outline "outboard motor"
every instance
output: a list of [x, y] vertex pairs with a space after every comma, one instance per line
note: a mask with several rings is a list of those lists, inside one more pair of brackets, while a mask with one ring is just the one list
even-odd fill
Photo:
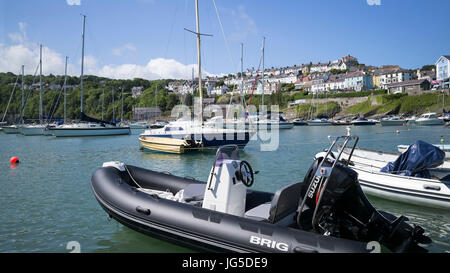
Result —
[[[302, 194], [303, 198], [298, 210], [297, 223], [301, 229], [313, 231], [324, 235], [366, 242], [376, 241], [383, 245], [393, 252], [426, 252], [428, 251], [417, 244], [427, 244], [431, 242], [429, 238], [423, 235], [424, 231], [420, 226], [412, 226], [407, 223], [408, 219], [404, 216], [396, 217], [389, 213], [376, 210], [369, 201], [361, 189], [356, 172], [338, 161], [341, 154], [335, 160], [330, 156], [331, 150], [339, 138], [337, 138], [325, 155], [316, 159], [308, 171], [303, 182]], [[343, 151], [349, 140], [355, 139], [353, 150], [356, 145], [358, 138], [347, 136], [344, 144]]]

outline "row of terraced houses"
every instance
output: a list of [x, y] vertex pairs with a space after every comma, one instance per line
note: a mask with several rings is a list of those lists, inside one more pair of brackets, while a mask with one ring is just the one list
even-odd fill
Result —
[[[408, 70], [395, 65], [386, 65], [379, 67], [358, 64], [358, 58], [348, 55], [337, 60], [324, 63], [313, 63], [277, 68], [264, 69], [264, 84], [262, 72], [254, 69], [248, 69], [242, 73], [220, 77], [209, 77], [205, 79], [205, 86], [209, 95], [222, 95], [228, 93], [239, 93], [241, 88], [245, 94], [262, 94], [264, 85], [264, 94], [271, 94], [280, 90], [283, 84], [293, 84], [296, 90], [303, 90], [314, 94], [334, 92], [357, 91], [376, 89], [386, 89], [393, 93], [404, 92], [418, 92], [431, 89], [437, 86], [448, 89], [449, 81], [450, 56], [446, 55], [441, 56], [435, 64], [435, 68], [424, 70]], [[182, 82], [170, 82], [167, 88], [181, 94], [191, 93], [198, 87], [196, 79]]]

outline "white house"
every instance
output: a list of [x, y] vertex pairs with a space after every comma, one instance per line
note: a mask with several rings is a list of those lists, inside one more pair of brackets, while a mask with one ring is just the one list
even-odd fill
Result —
[[386, 89], [388, 84], [395, 83], [404, 81], [408, 81], [412, 79], [412, 75], [409, 71], [396, 67], [398, 68], [393, 68], [381, 69], [376, 72], [375, 75], [378, 78], [376, 86], [381, 88]]
[[449, 87], [450, 64], [450, 55], [443, 55], [437, 60], [436, 65], [436, 80], [439, 81], [441, 86], [447, 88]]
[[223, 86], [218, 86], [213, 88], [210, 92], [210, 95], [223, 95], [227, 93], [229, 89], [226, 85], [221, 85]]
[[313, 72], [320, 73], [321, 73], [329, 71], [329, 63], [320, 63], [319, 61], [319, 63], [311, 65], [310, 72], [311, 73], [315, 73]]
[[132, 92], [132, 98], [136, 98], [141, 96], [143, 92], [144, 87], [142, 86], [134, 86], [134, 88], [133, 86], [131, 90]]

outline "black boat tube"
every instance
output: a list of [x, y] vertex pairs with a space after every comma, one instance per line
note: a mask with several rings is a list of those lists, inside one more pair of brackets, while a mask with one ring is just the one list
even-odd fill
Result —
[[[141, 187], [164, 191], [168, 190], [174, 194], [192, 184], [207, 184], [197, 180], [179, 177], [165, 173], [156, 172], [127, 165], [128, 171], [120, 171], [113, 167], [106, 167], [98, 169], [93, 175], [91, 181], [95, 197], [109, 216], [126, 226], [142, 233], [177, 244], [186, 246], [203, 251], [220, 252], [278, 252], [282, 253], [297, 252], [319, 253], [370, 252], [371, 248], [368, 248], [366, 243], [326, 236], [249, 218], [236, 216], [206, 209], [190, 204], [169, 200], [143, 192], [137, 187], [133, 180], [139, 181]], [[271, 200], [274, 194], [248, 190], [247, 197], [246, 210], [250, 209]]]

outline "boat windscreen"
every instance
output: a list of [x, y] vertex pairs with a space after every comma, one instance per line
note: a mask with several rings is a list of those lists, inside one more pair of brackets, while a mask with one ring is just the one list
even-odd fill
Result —
[[413, 144], [393, 162], [389, 162], [386, 166], [381, 169], [381, 172], [390, 173], [399, 175], [419, 177], [426, 178], [432, 178], [428, 170], [430, 168], [435, 168], [443, 164], [445, 157], [445, 152], [433, 145], [423, 141], [418, 140]]
[[215, 164], [216, 167], [218, 167], [222, 164], [224, 160], [239, 160], [239, 150], [237, 145], [227, 145], [219, 148], [219, 150], [217, 152]]

